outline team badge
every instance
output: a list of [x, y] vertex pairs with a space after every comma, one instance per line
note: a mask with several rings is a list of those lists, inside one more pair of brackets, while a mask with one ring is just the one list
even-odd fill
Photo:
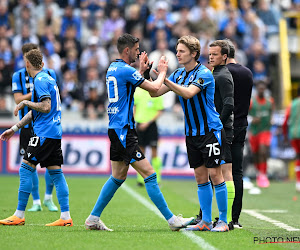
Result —
[[199, 78], [197, 82], [198, 83], [202, 85], [204, 82], [205, 81], [201, 78]]
[[142, 156], [143, 155], [139, 152], [137, 152], [136, 155], [137, 158], [141, 158]]

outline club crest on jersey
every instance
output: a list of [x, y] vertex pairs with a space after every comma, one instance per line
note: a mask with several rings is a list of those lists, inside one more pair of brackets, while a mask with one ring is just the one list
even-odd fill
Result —
[[137, 152], [136, 155], [137, 158], [141, 158], [142, 156], [143, 155], [139, 152]]
[[143, 77], [142, 76], [138, 71], [135, 72], [131, 75], [135, 78], [134, 79], [138, 81], [139, 80]]
[[197, 82], [198, 83], [202, 85], [204, 82], [205, 81], [201, 78], [199, 78]]
[[189, 79], [189, 82], [192, 82], [194, 78], [194, 76], [192, 74]]

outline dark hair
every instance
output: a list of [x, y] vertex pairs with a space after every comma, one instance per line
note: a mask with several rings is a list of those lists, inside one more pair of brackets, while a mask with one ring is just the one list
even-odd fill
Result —
[[117, 46], [118, 52], [121, 54], [126, 47], [129, 47], [131, 49], [135, 44], [139, 42], [139, 39], [127, 33], [126, 33], [122, 35], [118, 38]]
[[233, 43], [230, 39], [225, 39], [225, 40], [227, 43], [229, 48], [229, 52], [228, 57], [231, 58], [235, 58], [235, 47]]
[[34, 49], [38, 49], [38, 45], [33, 43], [27, 43], [22, 46], [22, 51], [23, 55], [24, 55], [30, 51]]
[[221, 49], [221, 53], [223, 56], [225, 53], [228, 57], [229, 53], [229, 47], [228, 43], [224, 40], [217, 40], [213, 42], [208, 46], [210, 47], [214, 47], [219, 46]]
[[25, 57], [35, 69], [40, 70], [38, 69], [42, 69], [43, 65], [43, 56], [40, 50], [36, 49], [33, 49], [25, 54]]

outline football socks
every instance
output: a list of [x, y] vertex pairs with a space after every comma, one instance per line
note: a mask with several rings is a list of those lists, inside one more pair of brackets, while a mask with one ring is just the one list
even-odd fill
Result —
[[154, 173], [144, 179], [145, 185], [148, 195], [152, 201], [156, 206], [165, 218], [167, 220], [169, 220], [173, 215], [173, 214], [168, 207], [163, 195], [164, 194], [162, 194], [157, 182], [157, 178], [156, 173]]
[[216, 199], [219, 211], [219, 220], [224, 221], [227, 225], [227, 189], [226, 184], [227, 183], [223, 182], [219, 184], [214, 186], [215, 187], [215, 191]]
[[226, 181], [227, 193], [227, 220], [228, 222], [232, 220], [232, 207], [235, 196], [235, 189], [234, 182], [232, 181]]
[[100, 217], [102, 212], [106, 206], [112, 198], [117, 190], [122, 184], [125, 180], [121, 180], [117, 179], [112, 176], [110, 176], [110, 177], [103, 186], [101, 190], [100, 194], [96, 203], [91, 213], [91, 215], [93, 215], [99, 217]]
[[68, 186], [63, 173], [61, 169], [56, 169], [54, 170], [48, 170], [49, 173], [54, 183], [59, 204], [60, 204], [61, 212], [65, 212], [69, 211], [69, 191]]
[[197, 190], [199, 202], [202, 210], [202, 220], [203, 220], [208, 223], [212, 221], [212, 204], [213, 192], [212, 188], [210, 180], [209, 182], [202, 184], [198, 184], [198, 192]]
[[53, 181], [50, 176], [48, 169], [46, 169], [45, 176], [46, 190], [45, 194], [48, 195], [52, 195], [52, 193], [54, 185]]

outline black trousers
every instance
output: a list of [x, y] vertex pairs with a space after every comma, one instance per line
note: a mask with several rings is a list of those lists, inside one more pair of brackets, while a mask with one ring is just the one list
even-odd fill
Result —
[[247, 125], [243, 127], [238, 127], [234, 128], [234, 138], [232, 142], [231, 148], [232, 160], [232, 169], [233, 179], [235, 187], [235, 196], [232, 209], [232, 217], [233, 221], [237, 221], [239, 219], [242, 208], [243, 190], [243, 154], [246, 136], [247, 129]]

